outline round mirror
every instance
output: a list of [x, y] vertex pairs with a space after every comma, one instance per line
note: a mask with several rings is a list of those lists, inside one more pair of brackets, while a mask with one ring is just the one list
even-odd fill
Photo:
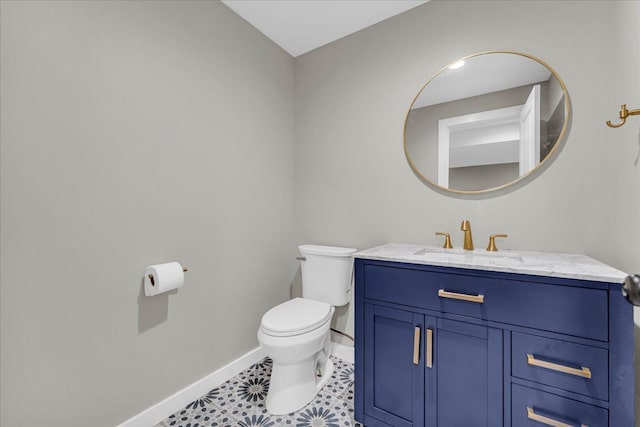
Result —
[[553, 69], [538, 58], [518, 52], [495, 51], [474, 54], [454, 62], [441, 70], [427, 82], [412, 104], [405, 122], [404, 146], [407, 159], [414, 172], [428, 184], [456, 193], [480, 193], [504, 188], [535, 172], [541, 164], [548, 160], [564, 139], [568, 123], [570, 103], [565, 85]]

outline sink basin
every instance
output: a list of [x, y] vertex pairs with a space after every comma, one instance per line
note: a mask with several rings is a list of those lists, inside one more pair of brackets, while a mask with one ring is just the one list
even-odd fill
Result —
[[510, 251], [504, 251], [492, 252], [481, 249], [476, 249], [472, 251], [457, 248], [449, 249], [438, 247], [429, 246], [420, 249], [412, 255], [435, 261], [460, 262], [474, 262], [474, 260], [481, 261], [485, 263], [500, 262], [513, 263], [511, 262], [523, 263], [524, 259], [520, 254]]

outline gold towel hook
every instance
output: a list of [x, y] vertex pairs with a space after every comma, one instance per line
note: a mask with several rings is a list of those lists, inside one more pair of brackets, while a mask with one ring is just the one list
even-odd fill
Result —
[[621, 107], [619, 114], [619, 117], [621, 121], [619, 124], [614, 124], [610, 121], [606, 122], [607, 126], [611, 127], [612, 128], [618, 128], [625, 124], [626, 120], [628, 116], [636, 115], [640, 115], [640, 109], [630, 110], [627, 109], [626, 104], [622, 104]]

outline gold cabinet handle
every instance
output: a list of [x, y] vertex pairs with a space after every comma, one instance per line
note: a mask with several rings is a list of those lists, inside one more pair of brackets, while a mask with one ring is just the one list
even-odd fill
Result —
[[581, 369], [572, 368], [567, 366], [562, 365], [537, 359], [531, 354], [527, 354], [527, 363], [530, 365], [536, 366], [548, 369], [565, 373], [577, 376], [590, 379], [592, 376], [590, 369], [586, 367], [581, 367]]
[[433, 367], [433, 333], [432, 329], [427, 329], [426, 334], [426, 365], [429, 369]]
[[[527, 406], [527, 415], [529, 419], [554, 427], [573, 427], [573, 426], [541, 415], [534, 412], [533, 408]], [[581, 427], [589, 427], [586, 425], [581, 423]]]
[[417, 365], [419, 364], [420, 346], [420, 341], [421, 331], [420, 327], [415, 327], [414, 330], [414, 338], [413, 359], [413, 364]]
[[460, 300], [466, 301], [483, 304], [484, 302], [484, 295], [472, 295], [457, 293], [446, 291], [443, 289], [439, 289], [438, 294], [439, 297]]

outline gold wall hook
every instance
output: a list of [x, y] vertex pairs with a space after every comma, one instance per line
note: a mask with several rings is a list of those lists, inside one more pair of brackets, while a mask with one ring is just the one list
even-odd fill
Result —
[[619, 114], [619, 119], [622, 121], [618, 124], [614, 124], [610, 121], [606, 121], [607, 127], [608, 126], [612, 128], [618, 128], [624, 125], [626, 121], [627, 117], [635, 115], [640, 115], [640, 109], [628, 110], [626, 106], [626, 104], [622, 104], [621, 107]]
[[443, 246], [443, 248], [450, 249], [454, 248], [451, 242], [450, 234], [445, 232], [436, 232], [435, 235], [444, 236], [445, 236], [445, 242]]

